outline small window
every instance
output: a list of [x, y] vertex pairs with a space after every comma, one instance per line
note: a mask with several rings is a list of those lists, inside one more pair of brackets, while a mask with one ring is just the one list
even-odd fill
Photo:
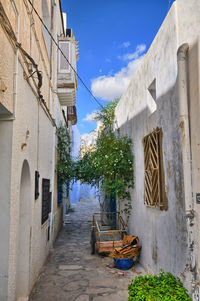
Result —
[[35, 200], [37, 200], [39, 196], [39, 179], [40, 175], [38, 171], [35, 171]]
[[60, 181], [59, 180], [58, 178], [57, 181], [58, 185], [57, 183], [58, 187], [57, 192], [58, 193], [57, 198], [57, 204], [59, 207], [62, 203], [62, 185]]
[[62, 51], [66, 57], [66, 58], [65, 58], [61, 52], [59, 50], [59, 72], [64, 73], [66, 73], [70, 71], [69, 64], [66, 59], [67, 57], [68, 60], [70, 61], [70, 43], [68, 42], [61, 41], [60, 40], [59, 45]]
[[44, 224], [46, 220], [48, 220], [49, 213], [51, 212], [51, 199], [50, 184], [50, 180], [48, 179], [42, 179], [42, 224]]
[[165, 191], [164, 175], [162, 155], [162, 129], [158, 128], [143, 138], [144, 154], [144, 167], [145, 171], [144, 180], [144, 203], [148, 206], [157, 208], [163, 210], [167, 210], [167, 201]]
[[148, 88], [148, 94], [147, 103], [151, 113], [155, 112], [157, 108], [156, 97], [156, 80], [155, 78]]

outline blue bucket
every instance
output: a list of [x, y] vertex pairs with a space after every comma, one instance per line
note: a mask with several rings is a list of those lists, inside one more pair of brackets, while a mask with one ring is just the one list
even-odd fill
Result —
[[130, 269], [133, 265], [133, 258], [126, 258], [122, 259], [114, 258], [114, 263], [117, 268], [122, 270], [126, 270]]

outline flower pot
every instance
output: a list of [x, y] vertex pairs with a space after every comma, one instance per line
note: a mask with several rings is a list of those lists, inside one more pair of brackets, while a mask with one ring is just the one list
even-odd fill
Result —
[[133, 265], [133, 258], [124, 258], [122, 259], [114, 258], [114, 263], [117, 268], [122, 270], [126, 270], [130, 269]]

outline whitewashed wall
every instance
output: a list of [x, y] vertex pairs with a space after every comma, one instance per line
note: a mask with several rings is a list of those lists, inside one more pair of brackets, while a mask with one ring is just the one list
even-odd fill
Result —
[[[169, 12], [160, 29], [131, 82], [127, 90], [122, 97], [116, 109], [116, 116], [117, 122], [122, 134], [126, 134], [133, 139], [133, 149], [135, 160], [135, 187], [131, 194], [133, 207], [129, 223], [129, 230], [131, 234], [138, 235], [142, 246], [141, 257], [141, 263], [148, 268], [149, 271], [158, 272], [162, 268], [166, 271], [170, 271], [176, 275], [183, 276], [186, 262], [187, 242], [187, 237], [184, 206], [183, 177], [180, 142], [179, 119], [179, 113], [177, 91], [177, 62], [178, 36], [176, 3], [174, 4]], [[142, 140], [145, 135], [154, 130], [157, 126], [163, 129], [163, 157], [165, 181], [165, 189], [168, 201], [168, 211], [163, 211], [147, 207], [144, 203], [144, 156]], [[153, 109], [148, 88], [155, 78], [156, 80], [157, 109], [153, 112]]]

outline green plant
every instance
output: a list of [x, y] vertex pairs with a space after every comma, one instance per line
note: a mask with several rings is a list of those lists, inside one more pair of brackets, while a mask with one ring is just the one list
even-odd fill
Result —
[[93, 160], [94, 162], [93, 153], [91, 152], [87, 152], [84, 156], [83, 158], [79, 158], [73, 165], [73, 175], [75, 180], [79, 180], [83, 183], [85, 183], [89, 184], [93, 186], [97, 185], [98, 182], [102, 175], [98, 174], [98, 170], [94, 168]]
[[107, 133], [103, 132], [101, 136], [97, 139], [96, 152], [92, 156], [92, 167], [96, 170], [97, 174], [102, 176], [98, 179], [101, 180], [101, 190], [105, 191], [106, 195], [110, 195], [114, 191], [117, 195], [119, 199], [130, 199], [129, 188], [133, 187], [134, 182], [133, 175], [133, 158], [131, 148], [131, 140], [126, 137], [117, 136], [112, 132]]
[[120, 135], [119, 131], [114, 131], [113, 126], [114, 125], [115, 109], [118, 101], [116, 100], [103, 107], [101, 111], [98, 111], [96, 119], [102, 123], [103, 129], [99, 135], [96, 142], [96, 150], [91, 152], [87, 152], [84, 157], [79, 159], [78, 161], [74, 163], [74, 176], [75, 180], [79, 180], [82, 182], [97, 186], [103, 191], [104, 191], [106, 196], [116, 194], [118, 200], [126, 200], [123, 211], [129, 215], [131, 209], [130, 194], [129, 189], [134, 187], [133, 157], [132, 150], [132, 142], [128, 137]]
[[103, 105], [102, 109], [96, 112], [96, 117], [94, 118], [98, 121], [102, 121], [101, 122], [103, 125], [104, 129], [112, 131], [113, 129], [114, 120], [115, 116], [115, 109], [119, 101], [118, 99], [113, 100], [115, 101], [110, 102], [104, 106]]
[[59, 181], [61, 185], [65, 183], [67, 179], [70, 179], [72, 175], [73, 167], [73, 163], [71, 157], [71, 145], [70, 136], [66, 127], [61, 125], [58, 129], [57, 132], [58, 142], [57, 146], [58, 150], [58, 154], [57, 171]]
[[140, 276], [136, 277], [128, 287], [129, 294], [128, 301], [190, 301], [192, 300], [187, 293], [187, 289], [183, 287], [181, 280], [170, 273], [165, 273], [162, 271], [157, 275], [148, 275]]

